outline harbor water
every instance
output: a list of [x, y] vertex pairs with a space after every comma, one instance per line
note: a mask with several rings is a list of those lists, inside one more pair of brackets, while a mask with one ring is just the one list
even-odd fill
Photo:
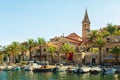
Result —
[[[76, 74], [72, 73], [60, 72], [55, 73], [51, 72], [34, 73], [31, 71], [24, 71], [20, 70], [22, 71], [1, 71], [0, 74], [0, 80], [114, 80], [114, 76], [115, 74], [104, 75], [100, 74], [93, 74], [95, 75], [87, 73], [83, 74]], [[119, 79], [117, 80], [120, 80], [120, 77], [118, 77]]]

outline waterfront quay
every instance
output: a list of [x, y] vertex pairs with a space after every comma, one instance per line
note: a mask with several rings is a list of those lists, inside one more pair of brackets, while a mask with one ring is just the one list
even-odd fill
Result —
[[[118, 70], [119, 70], [119, 66], [112, 66], [112, 67], [109, 65], [102, 66], [96, 65], [79, 65], [81, 64], [75, 65], [59, 64], [54, 65], [50, 65], [49, 66], [48, 61], [39, 61], [39, 63], [37, 62], [34, 63], [33, 61], [28, 61], [30, 62], [26, 65], [27, 64], [22, 65], [18, 64], [6, 65], [5, 64], [0, 66], [0, 80], [97, 80], [95, 79], [102, 80], [114, 80], [116, 76], [117, 79], [115, 80], [119, 80], [120, 78], [120, 74]], [[34, 69], [41, 70], [39, 71], [34, 72]], [[105, 70], [105, 71], [103, 70], [104, 68]]]

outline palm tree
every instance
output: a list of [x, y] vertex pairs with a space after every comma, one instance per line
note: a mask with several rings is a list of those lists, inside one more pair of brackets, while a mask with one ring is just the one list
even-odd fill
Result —
[[118, 46], [116, 46], [112, 48], [111, 47], [110, 52], [113, 54], [115, 54], [116, 60], [118, 63], [118, 58], [120, 54], [120, 47]]
[[[15, 56], [14, 55], [15, 58], [15, 62], [16, 60], [16, 56], [20, 55], [20, 52], [21, 50], [19, 42], [15, 41], [13, 41], [11, 45], [11, 46], [13, 50], [13, 52]], [[17, 60], [19, 60], [18, 57]]]
[[27, 45], [23, 44], [20, 45], [21, 51], [22, 59], [24, 62], [24, 56], [28, 49]]
[[17, 41], [13, 41], [15, 42], [12, 42], [12, 44], [8, 45], [6, 50], [8, 53], [8, 54], [13, 56], [13, 62], [17, 61], [16, 60], [16, 56], [20, 53], [20, 47], [18, 42]]
[[5, 61], [9, 62], [8, 58], [9, 60], [8, 55], [7, 47], [5, 46], [3, 46], [1, 50], [3, 55], [3, 61]]
[[9, 62], [10, 60], [10, 52], [11, 52], [8, 46], [4, 46], [3, 49], [4, 57], [4, 61], [5, 61]]
[[98, 37], [98, 30], [93, 30], [87, 35], [88, 43], [89, 47], [93, 47], [97, 37]]
[[3, 60], [3, 54], [1, 50], [0, 51], [0, 62], [4, 61]]
[[39, 37], [37, 40], [37, 44], [39, 47], [40, 55], [40, 59], [41, 61], [42, 53], [42, 47], [46, 45], [46, 43], [45, 39]]
[[0, 59], [1, 63], [3, 61], [4, 53], [3, 48], [4, 47], [0, 46]]
[[54, 54], [56, 50], [56, 48], [51, 46], [47, 48], [49, 49], [48, 50], [51, 55], [52, 63], [56, 62], [55, 61], [54, 58]]
[[29, 60], [32, 60], [32, 50], [36, 45], [36, 41], [35, 43], [34, 39], [28, 39], [28, 42], [25, 44], [27, 45], [29, 50], [30, 56]]
[[102, 52], [101, 54], [102, 48], [105, 44], [105, 42], [103, 38], [102, 37], [98, 37], [96, 40], [96, 46], [98, 47], [99, 53], [99, 60], [100, 62], [99, 62], [101, 66], [101, 57]]
[[99, 63], [101, 64], [101, 52], [102, 48], [105, 44], [104, 36], [105, 38], [108, 34], [108, 31], [102, 30], [104, 31], [92, 30], [88, 35], [89, 47], [92, 47], [97, 46], [99, 51], [99, 60], [100, 62]]
[[69, 53], [71, 53], [75, 52], [75, 48], [70, 44], [68, 43], [64, 43], [61, 47], [62, 52], [65, 53], [66, 61], [67, 62], [68, 61], [68, 57]]

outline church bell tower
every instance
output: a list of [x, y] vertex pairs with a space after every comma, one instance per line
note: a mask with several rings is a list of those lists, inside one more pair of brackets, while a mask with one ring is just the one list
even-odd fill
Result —
[[87, 38], [87, 34], [89, 33], [90, 29], [90, 23], [87, 11], [87, 10], [86, 8], [84, 18], [82, 22], [82, 41], [85, 42], [86, 42]]

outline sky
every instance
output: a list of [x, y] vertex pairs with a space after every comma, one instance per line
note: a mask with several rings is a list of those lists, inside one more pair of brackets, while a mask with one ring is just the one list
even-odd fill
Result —
[[109, 22], [110, 23], [117, 25], [120, 25], [120, 0], [0, 0], [0, 45], [7, 45], [13, 42], [14, 41], [22, 42], [32, 38], [33, 39], [37, 40], [38, 37], [41, 37], [48, 41], [56, 36], [60, 36], [64, 34], [66, 36], [74, 32], [80, 36], [81, 36], [82, 32], [81, 33], [82, 28], [82, 24], [81, 23], [84, 17], [85, 10], [87, 7], [88, 14], [91, 24], [91, 30], [98, 29], [99, 29], [106, 26]]

